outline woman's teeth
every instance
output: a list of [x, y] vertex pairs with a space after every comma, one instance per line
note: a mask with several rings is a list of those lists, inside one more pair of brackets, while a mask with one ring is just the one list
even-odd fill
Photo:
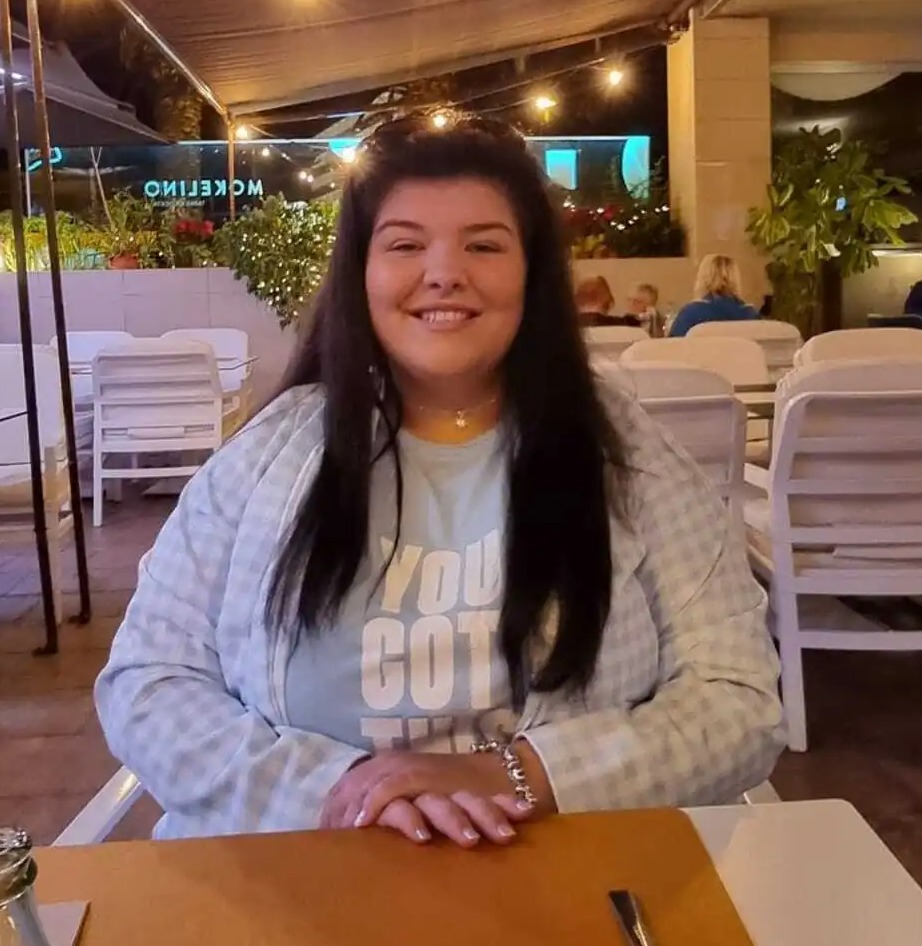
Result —
[[471, 317], [472, 313], [465, 310], [454, 310], [444, 309], [442, 310], [428, 310], [418, 313], [418, 317], [424, 321], [430, 323], [457, 322]]

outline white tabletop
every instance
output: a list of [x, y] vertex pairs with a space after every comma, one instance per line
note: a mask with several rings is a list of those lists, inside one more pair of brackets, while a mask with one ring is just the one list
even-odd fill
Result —
[[850, 803], [830, 800], [696, 809], [688, 812], [756, 946], [920, 946], [922, 942], [922, 891]]

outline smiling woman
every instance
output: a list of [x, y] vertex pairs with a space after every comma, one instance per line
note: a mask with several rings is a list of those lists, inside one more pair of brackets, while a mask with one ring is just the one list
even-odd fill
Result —
[[439, 129], [423, 114], [382, 126], [359, 149], [344, 190], [337, 241], [312, 324], [277, 398], [211, 460], [188, 487], [142, 568], [139, 585], [97, 687], [98, 710], [113, 752], [133, 770], [166, 811], [158, 836], [382, 825], [422, 844], [438, 832], [464, 846], [511, 841], [518, 821], [560, 811], [727, 802], [767, 776], [783, 743], [775, 653], [765, 627], [765, 599], [721, 501], [692, 462], [623, 391], [592, 376], [578, 326], [568, 264], [545, 178], [517, 134], [499, 123], [453, 114]]

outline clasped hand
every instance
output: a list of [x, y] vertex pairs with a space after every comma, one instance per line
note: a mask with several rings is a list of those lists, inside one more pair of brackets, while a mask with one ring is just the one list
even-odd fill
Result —
[[426, 843], [436, 832], [465, 847], [475, 846], [482, 837], [496, 843], [507, 843], [515, 834], [514, 824], [529, 818], [533, 807], [517, 799], [500, 762], [494, 755], [449, 755], [394, 751], [372, 756], [350, 769], [331, 790], [321, 816], [321, 828], [365, 827], [376, 824], [394, 829], [417, 843]]

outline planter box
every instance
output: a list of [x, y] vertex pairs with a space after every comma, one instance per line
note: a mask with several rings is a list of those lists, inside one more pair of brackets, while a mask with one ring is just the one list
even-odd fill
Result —
[[[155, 337], [175, 328], [233, 327], [242, 329], [249, 334], [251, 353], [259, 358], [254, 367], [255, 397], [259, 399], [269, 394], [281, 376], [294, 343], [294, 331], [281, 329], [274, 313], [247, 292], [243, 283], [235, 280], [230, 270], [213, 268], [200, 269], [67, 271], [62, 274], [67, 325], [71, 331], [104, 330], [123, 330], [139, 337]], [[54, 334], [50, 277], [46, 272], [29, 275], [30, 301], [33, 333], [36, 343], [46, 344]], [[0, 342], [16, 342], [20, 340], [16, 274], [0, 273]]]

